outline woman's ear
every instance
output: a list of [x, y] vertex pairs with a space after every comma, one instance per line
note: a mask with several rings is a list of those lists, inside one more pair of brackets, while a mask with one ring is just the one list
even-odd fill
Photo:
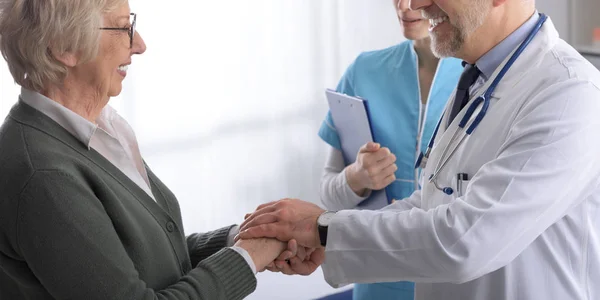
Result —
[[59, 53], [56, 51], [54, 51], [50, 48], [48, 48], [48, 52], [57, 60], [64, 64], [65, 66], [70, 67], [74, 67], [78, 64], [78, 59], [77, 55], [71, 52], [67, 52]]

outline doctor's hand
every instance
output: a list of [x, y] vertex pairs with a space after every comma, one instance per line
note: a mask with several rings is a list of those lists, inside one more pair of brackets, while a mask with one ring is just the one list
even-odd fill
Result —
[[[323, 263], [324, 257], [324, 249], [318, 249], [299, 246], [295, 239], [290, 239], [287, 244], [287, 249], [281, 253], [279, 257], [267, 265], [265, 269], [274, 272], [280, 272], [287, 275], [310, 275]], [[245, 219], [247, 219], [253, 215], [251, 214], [246, 214]], [[240, 240], [240, 235], [236, 236], [236, 240]], [[261, 205], [257, 210], [261, 209], [265, 205]]]
[[311, 248], [321, 248], [317, 225], [317, 219], [325, 211], [318, 206], [312, 203], [294, 199], [285, 199], [260, 205], [255, 212], [250, 215], [240, 226], [240, 232], [235, 239], [247, 239], [265, 237], [275, 238], [281, 241], [286, 242], [295, 239], [299, 246]]
[[[298, 246], [296, 240], [290, 240], [288, 243], [288, 250], [281, 254], [281, 256], [274, 262], [268, 265], [266, 269], [272, 272], [280, 272], [287, 275], [304, 275], [304, 276], [312, 274], [323, 262], [324, 258], [324, 248], [317, 249]], [[290, 255], [293, 251], [296, 255]]]
[[361, 147], [358, 154], [355, 162], [346, 168], [346, 177], [348, 184], [354, 193], [361, 197], [365, 195], [368, 190], [381, 190], [396, 180], [395, 173], [397, 169], [396, 163], [396, 156], [387, 148], [379, 146], [380, 144], [369, 142]]
[[[272, 264], [267, 265], [267, 269], [273, 271], [279, 271], [291, 275], [295, 274], [304, 275], [312, 274], [323, 262], [325, 257], [324, 249], [321, 245], [317, 228], [317, 219], [325, 211], [316, 205], [311, 203], [293, 199], [286, 199], [260, 205], [254, 213], [247, 215], [245, 220], [240, 227], [240, 233], [236, 236], [236, 240], [257, 238], [264, 237], [275, 238], [281, 241], [288, 241], [288, 251], [297, 252], [297, 255], [289, 259], [289, 263], [281, 262], [287, 258], [281, 256]], [[301, 247], [307, 247], [308, 249], [295, 249], [293, 239]], [[307, 251], [306, 257], [302, 259], [301, 250]], [[282, 255], [291, 255], [286, 250]]]

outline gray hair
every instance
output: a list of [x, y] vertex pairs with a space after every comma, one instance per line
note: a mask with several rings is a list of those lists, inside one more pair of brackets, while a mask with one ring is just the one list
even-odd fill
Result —
[[16, 83], [25, 88], [39, 92], [48, 84], [61, 84], [67, 74], [67, 67], [54, 57], [50, 49], [58, 54], [63, 54], [68, 52], [77, 54], [81, 62], [92, 60], [97, 54], [100, 36], [99, 28], [103, 25], [103, 14], [114, 9], [119, 5], [127, 2], [127, 0], [0, 0], [0, 50]]

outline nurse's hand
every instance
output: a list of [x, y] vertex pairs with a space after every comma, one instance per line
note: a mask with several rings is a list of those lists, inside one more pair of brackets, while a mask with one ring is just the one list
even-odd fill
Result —
[[380, 144], [369, 142], [361, 147], [358, 154], [355, 162], [346, 168], [346, 177], [348, 184], [355, 194], [362, 197], [370, 190], [381, 190], [396, 180], [395, 173], [397, 169], [396, 163], [396, 156], [387, 148], [379, 146]]

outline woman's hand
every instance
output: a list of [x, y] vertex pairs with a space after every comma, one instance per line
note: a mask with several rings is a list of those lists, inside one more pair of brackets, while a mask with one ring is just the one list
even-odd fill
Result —
[[254, 239], [240, 239], [234, 245], [242, 248], [246, 250], [252, 259], [256, 268], [256, 272], [261, 272], [265, 270], [265, 268], [277, 258], [285, 251], [287, 247], [287, 243], [284, 243], [272, 238], [258, 238]]

